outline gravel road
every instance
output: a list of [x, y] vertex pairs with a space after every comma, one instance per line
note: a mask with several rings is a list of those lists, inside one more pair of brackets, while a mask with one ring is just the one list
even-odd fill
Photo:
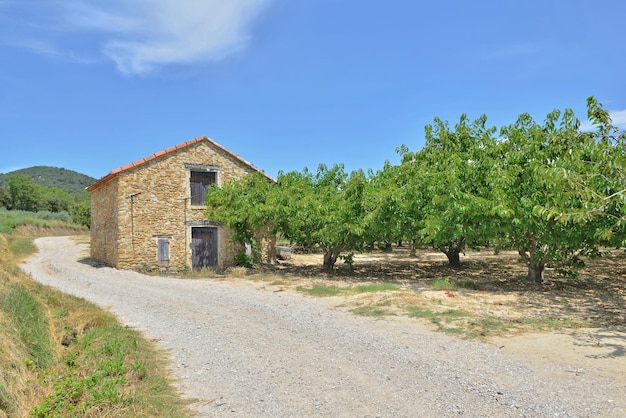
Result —
[[185, 396], [201, 400], [195, 405], [199, 416], [263, 417], [453, 417], [626, 417], [626, 389], [590, 371], [576, 370], [564, 365], [556, 366], [553, 374], [510, 356], [495, 346], [460, 340], [425, 330], [414, 321], [400, 318], [380, 320], [356, 316], [331, 308], [323, 301], [287, 291], [277, 292], [258, 290], [245, 281], [190, 280], [142, 275], [134, 272], [94, 267], [78, 260], [86, 256], [87, 244], [78, 244], [66, 236], [36, 239], [40, 252], [29, 258], [22, 268], [38, 281], [91, 301], [114, 312], [122, 322], [141, 331], [170, 354], [171, 368]]

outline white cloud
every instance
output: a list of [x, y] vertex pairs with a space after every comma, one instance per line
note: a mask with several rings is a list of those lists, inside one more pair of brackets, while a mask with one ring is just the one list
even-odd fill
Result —
[[226, 1], [187, 0], [184, 7], [180, 7], [179, 0], [161, 0], [157, 7], [152, 7], [146, 17], [148, 25], [141, 25], [140, 31], [130, 31], [124, 36], [107, 41], [104, 51], [106, 55], [115, 61], [120, 71], [126, 74], [144, 74], [163, 64], [186, 63], [219, 59], [242, 48], [248, 40], [247, 26], [263, 4], [263, 0], [232, 0]]
[[49, 42], [44, 40], [36, 39], [25, 39], [21, 40], [12, 42], [6, 42], [10, 45], [27, 49], [39, 54], [46, 55], [55, 56], [59, 56], [64, 55], [57, 48], [56, 46]]
[[609, 111], [610, 116], [613, 124], [622, 130], [626, 130], [626, 110], [620, 110], [618, 111]]
[[[626, 109], [624, 110], [609, 110], [609, 114], [612, 120], [612, 124], [622, 131], [626, 131]], [[581, 123], [580, 130], [583, 131], [593, 131], [595, 128], [589, 120], [586, 120]]]
[[270, 0], [139, 0], [132, 2], [117, 0], [109, 0], [104, 7], [101, 2], [81, 0], [64, 2], [66, 24], [76, 30], [104, 33], [103, 53], [116, 63], [119, 70], [125, 74], [147, 74], [164, 65], [171, 64], [186, 64], [203, 61], [218, 60], [243, 48], [249, 39], [249, 24]]

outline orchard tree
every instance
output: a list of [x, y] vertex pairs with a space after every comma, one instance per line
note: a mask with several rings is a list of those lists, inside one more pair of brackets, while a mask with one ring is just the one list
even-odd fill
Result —
[[253, 254], [246, 254], [244, 249], [236, 255], [236, 263], [250, 267], [259, 255], [259, 251], [255, 236], [255, 231], [261, 228], [267, 227], [271, 228], [275, 213], [274, 209], [271, 205], [271, 194], [276, 184], [261, 172], [255, 172], [245, 176], [240, 180], [228, 182], [220, 188], [214, 185], [207, 191], [207, 218], [220, 222], [235, 231], [234, 240], [242, 244], [241, 246], [250, 245]]
[[400, 166], [395, 166], [386, 161], [383, 169], [375, 173], [370, 172], [363, 197], [365, 241], [367, 245], [373, 248], [376, 242], [384, 242], [386, 246], [389, 243], [414, 238], [407, 227], [404, 206], [407, 201], [401, 196], [402, 180]]
[[365, 233], [363, 225], [363, 195], [367, 181], [364, 171], [354, 171], [348, 176], [342, 165], [335, 165], [330, 168], [322, 164], [314, 174], [305, 169], [301, 172], [279, 173], [278, 184], [273, 193], [272, 206], [275, 211], [275, 224], [278, 231], [287, 239], [296, 244], [307, 246], [319, 246], [323, 252], [323, 265], [326, 270], [332, 270], [341, 252], [359, 250], [363, 248]]
[[[528, 268], [528, 281], [542, 283], [544, 269], [548, 264], [558, 268], [581, 266], [584, 257], [599, 257], [598, 246], [606, 242], [603, 231], [606, 218], [589, 210], [591, 202], [589, 191], [607, 183], [602, 178], [603, 174], [592, 171], [598, 168], [598, 163], [612, 165], [611, 161], [599, 162], [602, 154], [596, 135], [579, 131], [579, 123], [572, 110], [568, 109], [563, 112], [555, 111], [548, 114], [543, 125], [537, 123], [527, 114], [522, 114], [515, 123], [502, 128], [499, 154], [501, 158], [498, 166], [502, 199], [507, 209], [501, 219], [510, 246], [517, 250]], [[587, 216], [572, 217], [576, 213], [583, 213]], [[569, 181], [567, 177], [578, 180]]]
[[594, 127], [594, 131], [583, 133], [586, 142], [583, 147], [571, 149], [562, 157], [568, 161], [559, 168], [544, 166], [541, 174], [552, 179], [564, 193], [573, 194], [584, 197], [584, 205], [562, 212], [543, 207], [539, 208], [543, 214], [566, 224], [577, 224], [595, 218], [598, 228], [597, 234], [606, 240], [606, 245], [622, 247], [626, 245], [626, 133], [613, 126], [610, 115], [594, 97], [589, 97], [587, 101], [588, 107], [588, 118]]
[[460, 266], [460, 255], [468, 246], [473, 247], [483, 244], [491, 238], [497, 225], [493, 216], [497, 203], [492, 198], [495, 142], [493, 135], [495, 128], [486, 127], [486, 116], [469, 123], [467, 115], [462, 115], [459, 122], [451, 129], [448, 123], [436, 118], [433, 125], [426, 126], [426, 145], [419, 151], [411, 154], [405, 146], [399, 150], [403, 157], [401, 168], [404, 178], [404, 184], [400, 191], [406, 200], [404, 215], [420, 227], [420, 242], [444, 252], [452, 266]]

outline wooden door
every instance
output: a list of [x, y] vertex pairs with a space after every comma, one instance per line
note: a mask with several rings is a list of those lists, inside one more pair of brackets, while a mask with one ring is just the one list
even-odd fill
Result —
[[218, 264], [218, 235], [216, 227], [193, 227], [191, 233], [192, 237], [191, 241], [192, 259], [192, 269], [200, 269], [206, 267], [216, 267]]

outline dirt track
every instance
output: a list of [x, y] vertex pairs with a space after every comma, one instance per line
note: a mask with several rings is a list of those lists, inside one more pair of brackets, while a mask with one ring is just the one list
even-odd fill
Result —
[[119, 316], [121, 321], [142, 331], [170, 353], [172, 370], [186, 396], [200, 400], [196, 405], [199, 416], [310, 416], [357, 417], [523, 416], [626, 417], [626, 385], [590, 368], [573, 367], [570, 363], [528, 361], [512, 356], [495, 346], [459, 340], [425, 330], [414, 321], [398, 318], [379, 320], [355, 316], [329, 307], [326, 302], [289, 292], [261, 291], [244, 281], [188, 280], [150, 276], [107, 268], [97, 268], [77, 260], [85, 257], [86, 244], [76, 244], [70, 238], [40, 238], [36, 242], [41, 251], [29, 259], [22, 268], [39, 281], [106, 307]]

